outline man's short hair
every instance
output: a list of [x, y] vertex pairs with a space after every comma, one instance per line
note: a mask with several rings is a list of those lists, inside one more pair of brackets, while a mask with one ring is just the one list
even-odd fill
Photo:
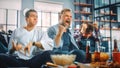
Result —
[[65, 13], [66, 12], [71, 12], [71, 10], [67, 8], [63, 9], [60, 13], [60, 15]]
[[26, 19], [28, 16], [29, 18], [30, 12], [36, 12], [37, 14], [37, 11], [33, 9], [28, 10], [25, 14]]

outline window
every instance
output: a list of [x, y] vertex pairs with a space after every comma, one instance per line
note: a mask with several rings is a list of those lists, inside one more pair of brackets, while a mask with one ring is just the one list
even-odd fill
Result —
[[58, 22], [59, 16], [59, 12], [62, 10], [63, 6], [62, 4], [58, 3], [44, 2], [43, 2], [38, 1], [34, 3], [34, 7], [38, 12], [38, 20], [37, 27], [43, 29], [41, 30], [46, 31], [50, 26], [60, 23]]
[[5, 32], [6, 28], [6, 26], [5, 28], [6, 24], [6, 10], [2, 9], [0, 9], [0, 30], [4, 30]]
[[42, 12], [42, 26], [44, 26], [49, 27], [50, 25], [50, 17], [51, 19], [50, 14], [49, 12]]
[[58, 13], [52, 13], [51, 16], [51, 25], [54, 25], [58, 23], [59, 18], [57, 17], [59, 17]]
[[19, 22], [17, 21], [19, 21], [19, 17], [20, 11], [19, 10], [7, 9], [0, 9], [0, 24], [2, 27], [0, 29], [4, 30], [6, 33], [8, 30], [12, 30], [12, 31], [16, 28], [17, 28]]
[[12, 31], [16, 28], [17, 28], [20, 21], [20, 16], [21, 4], [21, 0], [0, 0], [0, 30], [4, 30], [7, 34], [8, 30], [12, 30]]

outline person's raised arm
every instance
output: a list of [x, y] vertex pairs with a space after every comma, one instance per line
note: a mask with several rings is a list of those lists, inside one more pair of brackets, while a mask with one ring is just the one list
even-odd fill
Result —
[[60, 41], [64, 32], [66, 32], [66, 27], [60, 24], [59, 27], [58, 33], [56, 34], [55, 39], [56, 46], [59, 47]]

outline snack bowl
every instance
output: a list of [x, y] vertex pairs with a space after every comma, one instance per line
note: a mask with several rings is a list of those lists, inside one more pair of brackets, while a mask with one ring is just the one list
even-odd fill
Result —
[[63, 66], [72, 64], [74, 61], [76, 57], [76, 55], [70, 54], [71, 55], [67, 54], [53, 54], [55, 55], [51, 55], [51, 58], [52, 60], [55, 64]]

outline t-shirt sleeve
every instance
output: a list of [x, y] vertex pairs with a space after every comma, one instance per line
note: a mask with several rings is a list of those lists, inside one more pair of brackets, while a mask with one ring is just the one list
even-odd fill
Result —
[[[42, 45], [45, 51], [46, 50], [52, 50], [53, 48], [53, 40], [48, 36], [47, 32], [41, 32], [41, 35], [40, 42]], [[40, 35], [40, 34], [39, 33], [39, 35]]]

